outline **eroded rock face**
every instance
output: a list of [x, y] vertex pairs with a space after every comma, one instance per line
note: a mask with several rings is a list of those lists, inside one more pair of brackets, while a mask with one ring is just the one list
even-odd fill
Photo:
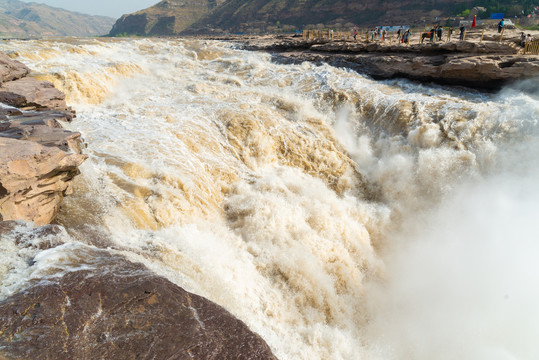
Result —
[[120, 256], [81, 245], [64, 250], [57, 248], [49, 251], [69, 251], [70, 255], [62, 256], [64, 264], [55, 264], [55, 269], [70, 269], [61, 275], [56, 270], [47, 277], [36, 280], [33, 285], [0, 303], [0, 358], [15, 359], [191, 359], [206, 360], [276, 359], [265, 342], [256, 334], [250, 331], [245, 324], [217, 305], [199, 296], [189, 293], [165, 279], [153, 274], [142, 265], [132, 263]]
[[0, 219], [7, 220], [14, 220], [18, 219], [31, 221], [39, 225], [47, 224], [54, 219], [58, 211], [60, 203], [64, 196], [71, 193], [71, 181], [79, 172], [78, 167], [88, 156], [64, 151], [56, 147], [45, 146], [35, 142], [2, 137], [0, 132]]
[[23, 114], [15, 109], [4, 109], [5, 116], [8, 120], [0, 121], [0, 220], [24, 220], [33, 222], [38, 225], [48, 224], [56, 217], [60, 204], [64, 196], [69, 195], [72, 191], [72, 180], [79, 172], [78, 168], [88, 156], [81, 154], [81, 146], [80, 133], [62, 129], [59, 120], [66, 120], [65, 114], [52, 111], [32, 112]]
[[78, 167], [88, 157], [81, 154], [81, 144], [80, 133], [63, 130], [60, 121], [70, 121], [75, 113], [65, 104], [65, 95], [48, 82], [42, 82], [27, 76], [30, 71], [25, 65], [0, 53], [0, 102], [14, 107], [0, 107], [0, 220], [25, 220], [41, 225], [51, 222], [56, 216], [61, 200], [72, 191], [72, 180], [79, 172]]
[[314, 61], [322, 61], [341, 66], [349, 67], [378, 79], [386, 79], [402, 77], [420, 81], [487, 89], [498, 89], [509, 83], [534, 77], [539, 75], [539, 57], [535, 56], [513, 55], [482, 55], [478, 56], [452, 55], [421, 56], [388, 54], [383, 56], [370, 54], [360, 54], [353, 56], [346, 55], [338, 56], [312, 55]]
[[284, 37], [268, 37], [264, 39], [230, 39], [244, 43], [246, 49], [253, 50], [271, 51], [276, 55], [275, 60], [286, 63], [296, 63], [306, 61], [317, 63], [328, 63], [335, 66], [350, 68], [377, 79], [406, 78], [419, 81], [453, 85], [462, 85], [468, 87], [495, 90], [509, 83], [539, 76], [539, 55], [522, 55], [522, 48], [516, 45], [518, 38], [511, 38], [502, 43], [495, 41], [461, 41], [414, 44], [408, 46], [385, 43], [367, 43], [363, 41], [332, 41], [325, 39], [304, 40], [300, 38]]
[[68, 120], [72, 119], [74, 112], [66, 105], [65, 98], [65, 94], [56, 89], [52, 83], [45, 81], [39, 81], [32, 77], [25, 77], [17, 80], [4, 83], [0, 89], [0, 102], [19, 108], [25, 108], [29, 110], [52, 109], [64, 112], [68, 116]]
[[27, 66], [20, 62], [13, 60], [6, 55], [0, 53], [0, 82], [3, 83], [9, 81], [17, 80], [26, 76], [30, 73], [30, 69]]

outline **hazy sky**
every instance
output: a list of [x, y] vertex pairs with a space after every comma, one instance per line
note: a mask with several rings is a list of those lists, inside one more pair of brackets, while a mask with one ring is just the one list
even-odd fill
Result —
[[91, 15], [103, 15], [115, 18], [119, 18], [121, 15], [134, 12], [151, 6], [159, 2], [161, 0], [32, 0], [22, 0], [28, 2], [42, 3], [51, 6], [65, 9]]

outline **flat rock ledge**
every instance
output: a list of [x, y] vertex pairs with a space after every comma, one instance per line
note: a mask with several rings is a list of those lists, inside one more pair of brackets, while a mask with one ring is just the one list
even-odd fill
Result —
[[[47, 276], [35, 279], [29, 287], [0, 302], [0, 359], [67, 359], [186, 359], [209, 360], [276, 360], [269, 347], [259, 336], [248, 329], [246, 325], [221, 307], [200, 296], [188, 292], [167, 280], [152, 273], [141, 264], [133, 263], [120, 256], [80, 244], [59, 244], [49, 240], [42, 242], [30, 240], [26, 234], [25, 241], [43, 250], [50, 246], [55, 252], [68, 251], [71, 255], [62, 257], [61, 263], [54, 264], [54, 270], [46, 270]], [[38, 237], [60, 231], [52, 225], [35, 230]], [[4, 222], [3, 226], [4, 232], [15, 225]]]
[[479, 38], [470, 37], [472, 41], [462, 41], [416, 44], [407, 46], [394, 44], [345, 41], [330, 41], [326, 39], [304, 40], [300, 37], [286, 36], [231, 38], [223, 39], [240, 43], [243, 49], [273, 53], [275, 61], [283, 63], [300, 63], [306, 61], [318, 64], [325, 63], [335, 66], [349, 68], [378, 80], [386, 79], [403, 78], [424, 82], [452, 85], [457, 85], [480, 89], [497, 90], [510, 83], [539, 76], [539, 55], [522, 55], [522, 49], [518, 44], [518, 33], [510, 34], [503, 43], [494, 40], [498, 37], [490, 33], [485, 36], [483, 42], [479, 42]]
[[53, 87], [51, 83], [39, 81], [29, 76], [30, 70], [23, 64], [0, 53], [0, 102], [4, 105], [0, 105], [0, 220], [24, 220], [33, 222], [38, 225], [49, 224], [55, 217], [63, 197], [72, 193], [72, 180], [79, 172], [78, 168], [87, 157], [81, 153], [81, 134], [62, 129], [61, 122], [72, 121], [75, 112], [65, 104], [65, 95]]
[[65, 114], [67, 120], [71, 121], [75, 114], [72, 108], [66, 105], [65, 98], [65, 94], [55, 88], [52, 83], [45, 81], [40, 81], [30, 76], [30, 69], [25, 65], [18, 61], [12, 59], [8, 56], [0, 53], [0, 103], [30, 111], [35, 110], [56, 110]]

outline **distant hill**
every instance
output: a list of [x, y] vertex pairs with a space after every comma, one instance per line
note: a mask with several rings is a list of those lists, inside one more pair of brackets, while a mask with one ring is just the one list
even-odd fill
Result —
[[164, 0], [151, 7], [132, 14], [124, 15], [116, 21], [109, 35], [114, 36], [125, 34], [128, 35], [174, 35], [180, 33], [199, 19], [225, 1], [226, 0]]
[[539, 4], [539, 0], [506, 0], [502, 3], [498, 0], [323, 0], [190, 0], [167, 0], [133, 14], [125, 15], [117, 21], [110, 35], [127, 34], [150, 35], [170, 35], [203, 33], [270, 32], [289, 32], [311, 27], [322, 28], [331, 27], [337, 29], [350, 27], [356, 25], [364, 26], [381, 25], [429, 25], [435, 23], [450, 25], [455, 17], [472, 18], [475, 13], [480, 17], [488, 17], [491, 12], [500, 12], [510, 16], [531, 14]]
[[364, 26], [381, 25], [428, 25], [436, 22], [448, 26], [455, 17], [473, 18], [474, 13], [481, 17], [488, 17], [491, 12], [505, 13], [510, 16], [528, 14], [534, 11], [535, 6], [539, 6], [539, 0], [506, 0], [502, 2], [497, 0], [345, 0], [228, 0], [189, 27], [184, 33], [231, 32], [268, 32], [301, 30], [308, 26], [315, 27], [349, 28], [354, 25]]
[[21, 38], [51, 36], [89, 36], [106, 35], [110, 30], [114, 22], [113, 18], [101, 16], [91, 16], [52, 7], [43, 4], [33, 3], [28, 3], [16, 0], [0, 0], [0, 37], [14, 37]]

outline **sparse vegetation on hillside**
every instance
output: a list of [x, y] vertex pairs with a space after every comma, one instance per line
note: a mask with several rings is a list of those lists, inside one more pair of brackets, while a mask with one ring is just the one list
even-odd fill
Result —
[[18, 37], [23, 38], [49, 36], [97, 36], [107, 34], [114, 22], [113, 18], [101, 16], [93, 16], [80, 14], [34, 2], [30, 3], [14, 0], [0, 0], [0, 31], [4, 37]]
[[116, 21], [109, 34], [111, 36], [116, 36], [123, 33], [132, 34], [138, 34], [143, 36], [176, 35], [180, 33], [204, 15], [221, 4], [224, 0], [164, 0], [151, 7], [132, 14], [125, 15]]
[[526, 16], [534, 13], [539, 5], [539, 0], [432, 0], [427, 2], [423, 0], [410, 0], [404, 3], [399, 1], [357, 0], [247, 0], [182, 0], [180, 7], [179, 0], [165, 0], [148, 9], [123, 17], [116, 23], [111, 35], [124, 32], [151, 35], [166, 35], [204, 33], [288, 33], [305, 29], [323, 29], [328, 28], [348, 30], [355, 25], [363, 26], [384, 25], [414, 25], [420, 27], [426, 23], [438, 22], [451, 25], [455, 18], [470, 18], [476, 15], [480, 18], [489, 18], [491, 13], [503, 13], [507, 16]]

